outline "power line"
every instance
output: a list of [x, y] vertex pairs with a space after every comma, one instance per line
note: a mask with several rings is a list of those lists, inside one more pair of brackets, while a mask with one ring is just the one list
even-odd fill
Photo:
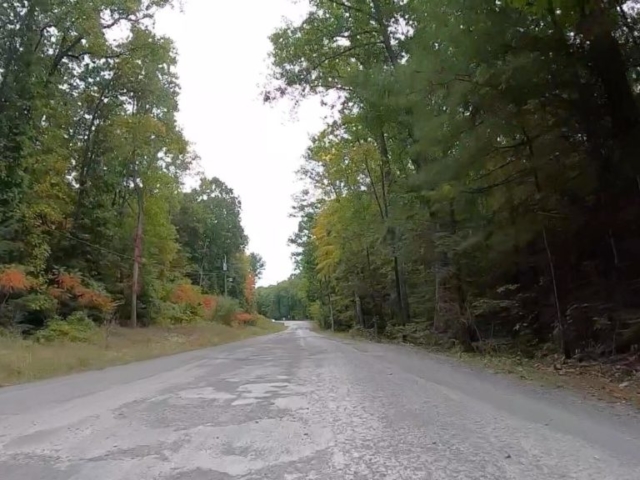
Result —
[[[130, 261], [135, 261], [134, 257], [124, 254], [109, 249], [74, 236], [67, 232], [54, 229], [50, 227], [46, 227], [53, 232], [59, 233], [71, 239], [96, 249]], [[161, 268], [166, 268], [166, 265], [143, 258], [142, 265], [154, 265]], [[186, 274], [200, 274], [200, 270], [184, 270], [174, 269], [174, 271]], [[222, 271], [216, 272], [202, 272], [203, 276], [221, 275]]]
[[69, 238], [97, 249], [128, 260], [134, 261], [134, 258], [121, 253], [110, 250], [101, 246], [97, 245], [76, 237], [66, 232], [60, 231], [55, 232], [61, 233], [65, 236]]

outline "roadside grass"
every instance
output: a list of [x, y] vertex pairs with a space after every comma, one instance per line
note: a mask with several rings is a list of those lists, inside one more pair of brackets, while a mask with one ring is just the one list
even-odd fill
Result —
[[87, 342], [77, 343], [58, 341], [47, 343], [40, 343], [14, 336], [0, 337], [0, 386], [7, 386], [81, 371], [92, 370], [194, 350], [241, 340], [251, 337], [273, 333], [286, 329], [283, 325], [260, 318], [254, 326], [228, 326], [216, 323], [201, 323], [170, 327], [154, 327], [135, 329], [117, 327], [99, 329]]
[[470, 366], [481, 367], [491, 372], [515, 376], [524, 381], [550, 388], [564, 388], [579, 393], [584, 393], [601, 401], [617, 403], [629, 403], [640, 409], [640, 376], [619, 365], [609, 365], [597, 362], [584, 363], [564, 362], [558, 355], [539, 359], [531, 359], [516, 355], [505, 354], [488, 354], [461, 352], [460, 350], [446, 348], [441, 345], [420, 345], [412, 343], [404, 343], [384, 337], [377, 340], [363, 335], [358, 331], [354, 330], [347, 332], [333, 332], [321, 329], [314, 321], [313, 330], [318, 333], [344, 339], [406, 345], [423, 349], [432, 353], [455, 359]]
[[356, 335], [351, 331], [336, 331], [332, 332], [331, 330], [326, 330], [321, 328], [316, 321], [311, 321], [311, 330], [316, 333], [328, 335], [345, 339], [352, 339], [365, 340], [365, 338]]

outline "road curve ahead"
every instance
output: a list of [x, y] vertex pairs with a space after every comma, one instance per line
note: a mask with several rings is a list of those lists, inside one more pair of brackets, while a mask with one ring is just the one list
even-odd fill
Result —
[[640, 480], [640, 425], [634, 413], [585, 402], [564, 393], [525, 386], [513, 380], [472, 370], [413, 348], [338, 340], [313, 333], [305, 323], [293, 323], [285, 332], [225, 346], [0, 390], [0, 480], [89, 480], [200, 479], [205, 480], [386, 479]]

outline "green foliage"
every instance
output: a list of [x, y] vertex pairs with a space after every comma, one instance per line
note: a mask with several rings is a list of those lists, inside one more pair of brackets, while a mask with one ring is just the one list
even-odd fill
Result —
[[154, 324], [161, 326], [180, 325], [197, 323], [204, 318], [190, 310], [193, 310], [187, 306], [168, 302], [159, 302], [157, 313], [154, 313]]
[[97, 330], [95, 325], [84, 312], [75, 312], [64, 320], [59, 318], [55, 317], [48, 321], [46, 327], [37, 333], [35, 339], [40, 342], [67, 341], [80, 343], [89, 341], [95, 334]]
[[259, 287], [256, 292], [257, 298], [257, 307], [260, 314], [268, 318], [278, 320], [286, 319], [291, 320], [300, 320], [308, 318], [308, 302], [304, 295], [302, 281], [299, 277], [293, 277], [274, 286], [265, 287]]
[[176, 226], [180, 241], [193, 267], [189, 277], [194, 284], [201, 285], [205, 291], [223, 295], [225, 274], [223, 266], [226, 257], [228, 270], [227, 279], [232, 281], [227, 283], [227, 288], [236, 298], [240, 298], [242, 293], [242, 279], [234, 276], [240, 272], [234, 269], [238, 255], [243, 253], [248, 241], [241, 223], [241, 202], [232, 189], [217, 178], [207, 179], [203, 177], [198, 187], [183, 195], [180, 207], [175, 213], [173, 221]]
[[54, 315], [58, 307], [58, 303], [55, 299], [48, 295], [42, 294], [28, 294], [12, 302], [13, 305], [17, 307], [22, 311], [26, 313], [37, 313], [42, 315], [46, 318]]
[[263, 256], [253, 252], [249, 254], [250, 269], [256, 279], [260, 279], [266, 267], [266, 263], [262, 257]]
[[[157, 11], [174, 3], [170, 0], [90, 0], [78, 2], [8, 0], [0, 8], [0, 144], [3, 156], [0, 165], [0, 265], [8, 288], [0, 292], [0, 323], [10, 328], [37, 329], [57, 314], [65, 318], [80, 310], [97, 323], [134, 317], [144, 326], [158, 321], [180, 323], [195, 321], [204, 314], [198, 305], [171, 304], [166, 292], [185, 277], [208, 293], [224, 292], [223, 257], [229, 258], [229, 294], [245, 303], [244, 281], [248, 268], [241, 262], [248, 242], [241, 224], [241, 201], [221, 179], [201, 177], [198, 187], [186, 193], [184, 180], [193, 173], [199, 157], [191, 149], [176, 120], [179, 91], [176, 50], [172, 40], [155, 32], [154, 21]], [[63, 272], [73, 272], [74, 288], [61, 287], [55, 279]], [[256, 255], [256, 275], [265, 267]], [[28, 279], [30, 288], [17, 288], [19, 281]], [[8, 265], [20, 265], [20, 270], [5, 271]]]
[[230, 297], [220, 297], [218, 299], [213, 318], [214, 321], [225, 325], [231, 325], [241, 310], [240, 304], [238, 300]]
[[[308, 314], [324, 327], [377, 331], [419, 343], [454, 343], [464, 349], [496, 342], [526, 353], [553, 340], [569, 356], [588, 348], [625, 351], [631, 348], [617, 328], [630, 332], [633, 323], [622, 319], [639, 308], [633, 290], [640, 271], [633, 261], [640, 252], [640, 230], [631, 225], [638, 212], [637, 191], [640, 117], [637, 32], [640, 10], [618, 4], [575, 0], [487, 2], [483, 0], [421, 1], [356, 0], [349, 2], [312, 0], [306, 17], [298, 24], [289, 22], [272, 34], [272, 70], [264, 98], [271, 102], [284, 96], [296, 101], [318, 94], [333, 108], [332, 122], [312, 140], [299, 173], [306, 186], [297, 198], [298, 231], [292, 236], [297, 284], [286, 297], [300, 296]], [[259, 311], [280, 316], [277, 286], [258, 290]]]

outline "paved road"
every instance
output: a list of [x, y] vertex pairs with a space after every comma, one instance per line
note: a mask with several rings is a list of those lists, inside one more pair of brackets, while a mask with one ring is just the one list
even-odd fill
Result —
[[313, 333], [306, 324], [294, 324], [285, 332], [226, 346], [0, 390], [0, 479], [5, 480], [133, 480], [156, 479], [194, 480], [397, 479], [477, 480], [484, 479], [542, 480], [640, 480], [640, 423], [634, 413], [587, 402], [560, 392], [521, 385], [513, 380], [473, 370], [411, 348], [337, 340]]

